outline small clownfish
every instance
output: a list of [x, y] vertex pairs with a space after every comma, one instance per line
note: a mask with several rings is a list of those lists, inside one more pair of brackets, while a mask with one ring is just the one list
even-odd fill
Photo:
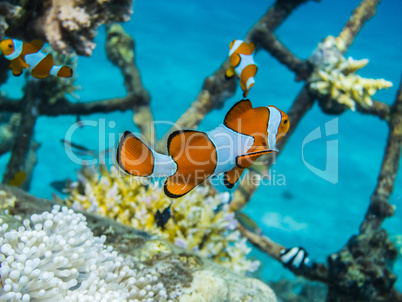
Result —
[[127, 130], [121, 137], [117, 150], [116, 159], [120, 168], [127, 173], [134, 176], [161, 177], [167, 177], [164, 186], [164, 193], [171, 198], [178, 198], [186, 194], [209, 177], [224, 173], [224, 184], [231, 189], [239, 179], [244, 170], [252, 165], [261, 155], [277, 151], [276, 144], [286, 133], [289, 128], [289, 119], [285, 113], [273, 106], [253, 108], [251, 103], [248, 99], [239, 101], [228, 112], [223, 123], [213, 130], [206, 132], [191, 130], [178, 130], [169, 135], [167, 144], [168, 156], [158, 153], [151, 149], [132, 133]]
[[31, 75], [36, 78], [47, 78], [50, 74], [59, 77], [71, 77], [73, 73], [71, 68], [67, 66], [54, 65], [54, 62], [52, 54], [46, 54], [41, 50], [44, 43], [39, 40], [34, 40], [30, 43], [24, 42], [14, 39], [7, 39], [0, 42], [0, 49], [6, 59], [11, 60], [10, 67], [14, 76], [20, 76], [25, 68], [27, 68], [31, 71]]
[[249, 91], [254, 84], [255, 83], [254, 78], [257, 72], [257, 66], [254, 61], [254, 57], [255, 43], [247, 43], [242, 40], [233, 40], [230, 44], [229, 56], [231, 67], [227, 69], [226, 73], [226, 77], [229, 78], [234, 77], [235, 73], [240, 80], [240, 85], [243, 91], [244, 91], [243, 96], [246, 97]]

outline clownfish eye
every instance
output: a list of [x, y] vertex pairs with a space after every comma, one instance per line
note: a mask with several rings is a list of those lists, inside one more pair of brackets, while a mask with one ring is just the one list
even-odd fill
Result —
[[8, 44], [8, 47], [11, 48], [14, 46], [12, 44]]
[[286, 118], [283, 122], [284, 126], [285, 125], [289, 122], [288, 121]]

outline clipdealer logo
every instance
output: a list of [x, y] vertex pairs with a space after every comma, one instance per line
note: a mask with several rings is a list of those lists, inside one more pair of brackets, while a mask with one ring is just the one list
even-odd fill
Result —
[[333, 184], [337, 184], [339, 180], [339, 149], [338, 138], [334, 139], [328, 139], [326, 142], [326, 162], [325, 169], [320, 169], [309, 163], [305, 158], [304, 148], [308, 144], [314, 141], [336, 135], [339, 133], [338, 117], [333, 120], [326, 122], [324, 126], [325, 131], [325, 137], [322, 136], [322, 126], [318, 127], [309, 133], [305, 138], [302, 143], [302, 158], [303, 162], [308, 169], [316, 175], [325, 180]]

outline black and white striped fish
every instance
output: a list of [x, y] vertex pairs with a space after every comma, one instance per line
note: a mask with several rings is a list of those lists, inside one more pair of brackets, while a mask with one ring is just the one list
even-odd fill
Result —
[[288, 268], [294, 267], [299, 269], [303, 267], [304, 266], [309, 266], [310, 264], [310, 259], [308, 258], [308, 254], [304, 248], [300, 247], [291, 247], [293, 248], [289, 248], [281, 250], [280, 254], [280, 258], [284, 266]]

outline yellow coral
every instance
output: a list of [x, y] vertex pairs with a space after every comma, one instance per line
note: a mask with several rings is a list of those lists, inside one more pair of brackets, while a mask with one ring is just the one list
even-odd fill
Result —
[[[163, 230], [157, 227], [153, 217], [158, 209], [162, 211], [172, 203], [171, 199], [167, 198], [157, 183], [152, 182], [148, 179], [131, 177], [124, 175], [112, 165], [110, 172], [102, 165], [100, 171], [93, 167], [83, 168], [78, 176], [78, 181], [71, 184], [66, 202], [75, 209], [84, 210], [110, 217], [120, 222], [157, 235], [177, 245], [195, 252], [202, 256], [211, 257], [214, 261], [231, 268], [238, 272], [252, 271], [257, 269], [259, 262], [250, 260], [246, 257], [250, 250], [247, 246], [245, 240], [241, 240], [239, 232], [235, 230], [237, 223], [234, 214], [229, 211], [229, 207], [226, 202], [229, 197], [228, 193], [217, 194], [213, 196], [208, 195], [209, 189], [205, 187], [199, 186], [183, 197], [175, 200], [171, 207], [172, 217], [166, 224]], [[224, 204], [220, 211], [215, 211], [220, 204]]]
[[321, 45], [321, 61], [313, 73], [309, 81], [309, 89], [320, 98], [328, 98], [334, 101], [347, 106], [354, 111], [356, 103], [362, 107], [372, 106], [372, 97], [378, 90], [391, 87], [392, 83], [383, 79], [375, 79], [363, 78], [355, 73], [368, 64], [368, 59], [359, 60], [355, 60], [350, 57], [346, 60], [336, 48], [336, 42], [329, 36]]

